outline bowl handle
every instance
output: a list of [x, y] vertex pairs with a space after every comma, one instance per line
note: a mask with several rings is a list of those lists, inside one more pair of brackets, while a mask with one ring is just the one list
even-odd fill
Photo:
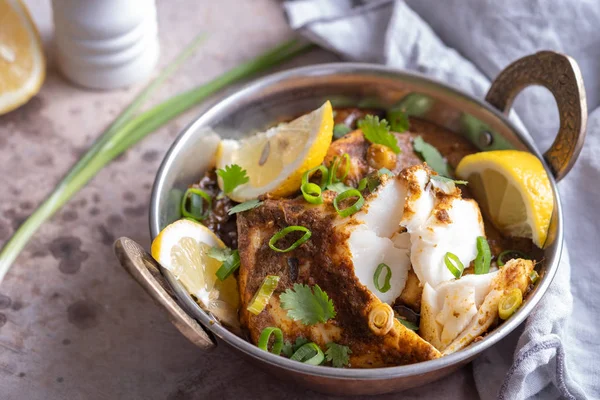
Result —
[[117, 239], [114, 245], [114, 251], [124, 269], [137, 281], [159, 306], [166, 311], [171, 321], [180, 332], [190, 341], [197, 346], [203, 349], [209, 349], [215, 347], [216, 343], [209, 333], [206, 332], [200, 324], [189, 316], [177, 303], [169, 285], [160, 272], [159, 266], [155, 260], [145, 251], [141, 245], [126, 237], [122, 237]]
[[585, 139], [587, 120], [587, 110], [586, 97], [582, 77], [578, 66], [574, 59], [565, 55], [551, 51], [542, 51], [535, 54], [517, 60], [504, 69], [493, 82], [486, 96], [486, 101], [508, 116], [509, 111], [516, 96], [525, 88], [531, 85], [540, 85], [546, 87], [553, 95], [558, 107], [560, 118], [560, 127], [557, 135], [551, 147], [544, 153], [544, 157], [554, 175], [556, 181], [560, 181], [571, 169], [578, 157]]

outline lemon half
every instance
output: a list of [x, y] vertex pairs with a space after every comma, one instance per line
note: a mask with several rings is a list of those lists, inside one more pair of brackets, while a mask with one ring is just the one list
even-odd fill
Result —
[[30, 16], [25, 5], [19, 0], [0, 0], [0, 115], [10, 111], [25, 103], [39, 91], [45, 76], [45, 62], [40, 37]]
[[213, 247], [225, 248], [224, 244], [213, 232], [203, 225], [189, 220], [179, 220], [165, 227], [154, 240], [151, 249], [151, 254], [161, 265], [172, 273], [197, 300], [200, 305], [207, 311], [211, 313], [220, 321], [232, 327], [239, 326], [237, 312], [239, 305], [239, 295], [236, 278], [232, 275], [222, 281], [217, 278], [215, 274], [223, 263], [209, 256], [208, 251]]
[[495, 226], [502, 232], [509, 236], [531, 238], [536, 246], [543, 248], [546, 239], [554, 205], [553, 194], [548, 176], [540, 160], [531, 153], [513, 150], [500, 150], [472, 154], [463, 158], [457, 167], [456, 174], [460, 179], [468, 180], [469, 186], [484, 212]]
[[[333, 131], [333, 113], [331, 104], [328, 100], [323, 106], [288, 123], [283, 123], [266, 131], [241, 140], [222, 140], [217, 155], [217, 168], [224, 168], [228, 165], [236, 164], [245, 169], [249, 178], [249, 182], [235, 188], [228, 196], [235, 201], [241, 202], [256, 198], [261, 195], [268, 193], [276, 197], [284, 197], [292, 194], [299, 189], [303, 173], [307, 170], [321, 164], [324, 159], [332, 139]], [[219, 177], [219, 186], [223, 189], [222, 179]]]

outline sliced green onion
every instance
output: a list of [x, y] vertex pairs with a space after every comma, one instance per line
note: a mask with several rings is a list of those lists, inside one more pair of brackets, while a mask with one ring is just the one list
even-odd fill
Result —
[[319, 365], [323, 362], [325, 358], [324, 354], [318, 345], [313, 342], [304, 345], [299, 348], [290, 358], [292, 360], [301, 362], [312, 365]]
[[329, 190], [337, 192], [338, 194], [348, 190], [353, 189], [353, 187], [346, 185], [345, 184], [341, 182], [337, 182], [337, 183], [330, 184], [327, 186], [327, 190]]
[[476, 243], [477, 249], [478, 252], [474, 262], [474, 270], [475, 274], [485, 274], [489, 272], [491, 261], [491, 253], [489, 245], [485, 237], [479, 236]]
[[348, 133], [351, 132], [351, 128], [346, 125], [347, 124], [341, 123], [337, 123], [339, 124], [334, 125], [333, 132], [333, 136], [336, 140], [342, 137]]
[[536, 270], [532, 270], [530, 274], [529, 275], [530, 280], [532, 284], [535, 284], [539, 278], [539, 275]]
[[[390, 282], [392, 275], [391, 269], [388, 265], [384, 263], [380, 263], [377, 268], [374, 274], [373, 279], [374, 284], [378, 291], [382, 293], [385, 293], [390, 290], [391, 286]], [[386, 274], [384, 278], [384, 282], [383, 287], [380, 283], [380, 277], [381, 273], [385, 268]]]
[[517, 288], [513, 288], [505, 295], [501, 299], [498, 305], [499, 317], [503, 320], [507, 319], [514, 314], [515, 311], [519, 308], [522, 303], [522, 294], [521, 290]]
[[[531, 259], [530, 256], [523, 252], [518, 250], [505, 250], [498, 255], [497, 260], [497, 265], [500, 267], [504, 266], [506, 262], [514, 258]], [[508, 255], [512, 256], [509, 258], [507, 258], [507, 254]]]
[[[359, 211], [363, 206], [365, 201], [362, 195], [359, 190], [355, 189], [350, 189], [336, 196], [333, 202], [334, 207], [339, 215], [343, 217], [347, 217]], [[346, 208], [342, 209], [339, 208], [339, 202], [353, 197], [357, 197], [356, 202], [350, 206]]]
[[327, 186], [328, 182], [329, 172], [328, 174], [328, 169], [323, 165], [317, 165], [319, 166], [313, 168], [309, 170], [304, 173], [302, 179], [302, 183], [303, 185], [309, 183], [311, 175], [317, 171], [321, 171], [321, 179], [320, 188], [323, 189]]
[[[310, 239], [312, 232], [308, 228], [301, 226], [288, 226], [277, 233], [271, 238], [269, 242], [269, 246], [272, 250], [283, 253], [288, 252], [295, 249]], [[296, 231], [306, 232], [305, 234], [290, 246], [285, 249], [280, 249], [275, 246], [276, 242], [284, 237], [288, 234]]]
[[322, 192], [321, 187], [316, 184], [309, 182], [305, 183], [302, 183], [301, 190], [303, 196], [306, 201], [312, 204], [323, 204]]
[[[350, 170], [351, 164], [350, 156], [346, 152], [339, 158], [335, 156], [330, 168], [329, 173], [328, 181], [328, 185], [337, 183], [338, 182], [342, 182], [347, 176]], [[345, 164], [344, 174], [340, 177], [338, 177], [338, 170], [340, 167], [342, 162], [346, 163]]]
[[444, 257], [444, 263], [448, 269], [457, 280], [462, 276], [464, 269], [464, 265], [456, 255], [450, 252], [447, 252]]
[[268, 351], [268, 346], [270, 338], [274, 333], [275, 339], [272, 348], [270, 352], [277, 355], [281, 353], [283, 346], [283, 334], [280, 328], [274, 327], [268, 327], [262, 331], [259, 339], [258, 346], [261, 350]]
[[[200, 221], [207, 218], [212, 206], [212, 197], [201, 189], [193, 188], [188, 188], [183, 197], [181, 203], [181, 213], [183, 217], [190, 218]], [[205, 210], [204, 208], [204, 200], [208, 204]], [[188, 208], [188, 199], [189, 201], [189, 211]]]
[[235, 271], [240, 267], [240, 257], [237, 249], [231, 253], [231, 255], [226, 258], [221, 266], [216, 272], [216, 276], [222, 281], [226, 279]]
[[418, 331], [420, 327], [407, 320], [400, 318], [396, 318], [399, 322], [407, 328], [414, 331]]
[[249, 306], [247, 308], [248, 311], [255, 315], [259, 315], [264, 309], [268, 303], [272, 295], [277, 287], [280, 277], [273, 275], [267, 275], [263, 281], [260, 288], [255, 294], [250, 302]]

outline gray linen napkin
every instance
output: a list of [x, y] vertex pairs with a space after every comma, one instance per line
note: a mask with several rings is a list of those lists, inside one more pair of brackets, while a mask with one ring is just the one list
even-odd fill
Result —
[[[291, 26], [307, 38], [349, 60], [380, 63], [418, 71], [449, 83], [482, 98], [491, 81], [501, 69], [516, 59], [543, 49], [557, 50], [575, 57], [584, 75], [590, 112], [587, 141], [576, 166], [559, 186], [565, 213], [567, 250], [563, 252], [560, 268], [547, 294], [522, 327], [474, 361], [472, 370], [477, 392], [482, 399], [520, 399], [541, 398], [600, 399], [600, 293], [595, 287], [600, 281], [600, 269], [597, 265], [600, 227], [595, 216], [600, 207], [600, 112], [597, 108], [600, 102], [600, 1], [548, 0], [544, 1], [418, 0], [287, 0], [283, 5]], [[558, 125], [558, 115], [554, 101], [545, 89], [529, 88], [516, 100], [515, 107], [527, 131], [543, 150], [553, 142]], [[468, 369], [457, 372], [457, 379], [446, 380], [446, 385], [463, 386]], [[437, 397], [433, 390], [424, 389], [424, 397]], [[448, 387], [447, 393], [460, 393], [459, 387]]]

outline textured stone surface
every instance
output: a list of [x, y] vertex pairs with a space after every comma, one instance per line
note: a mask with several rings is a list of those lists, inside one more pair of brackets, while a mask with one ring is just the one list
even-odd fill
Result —
[[[256, 369], [223, 346], [203, 354], [183, 338], [143, 291], [118, 265], [112, 251], [112, 241], [119, 236], [127, 236], [148, 247], [149, 237], [147, 212], [151, 185], [160, 161], [173, 139], [194, 115], [192, 111], [154, 134], [119, 158], [102, 171], [49, 222], [42, 227], [18, 259], [0, 288], [0, 396], [3, 400], [84, 399], [304, 398], [316, 394], [280, 381]], [[137, 91], [140, 87], [110, 92], [85, 91], [69, 84], [51, 67], [41, 92], [25, 106], [0, 118], [0, 243], [4, 242]], [[207, 41], [175, 77], [164, 86], [157, 100], [207, 80], [281, 41], [291, 35], [278, 3], [270, 0], [222, 0], [218, 1], [164, 0], [158, 2], [162, 66], [200, 30], [208, 33]], [[34, 14], [48, 43], [49, 5], [33, 0]], [[296, 65], [335, 60], [332, 55], [317, 51], [293, 61]], [[465, 373], [447, 379], [465, 380], [465, 393], [472, 391], [472, 379]], [[419, 389], [403, 393], [404, 398], [417, 398]]]

